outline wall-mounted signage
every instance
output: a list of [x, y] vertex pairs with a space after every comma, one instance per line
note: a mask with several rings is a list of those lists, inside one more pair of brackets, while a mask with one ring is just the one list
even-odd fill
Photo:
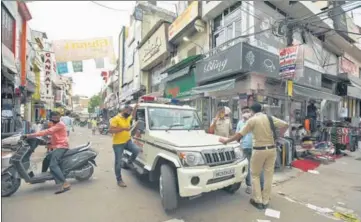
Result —
[[242, 47], [242, 43], [239, 43], [219, 53], [209, 57], [196, 64], [196, 81], [198, 84], [214, 80], [218, 78], [226, 77], [240, 71], [241, 70], [242, 58], [241, 53]]
[[51, 83], [52, 79], [53, 59], [52, 56], [54, 55], [51, 53], [47, 53], [49, 52], [45, 53], [44, 54], [45, 59], [44, 61], [44, 65], [45, 77], [44, 81], [45, 87], [44, 95], [47, 97], [53, 96]]
[[184, 29], [187, 25], [191, 23], [198, 17], [199, 13], [199, 2], [197, 1], [193, 1], [182, 13], [182, 14], [178, 16], [174, 22], [170, 25], [168, 32], [168, 38], [170, 41], [174, 39], [174, 37]]
[[169, 53], [169, 50], [167, 38], [167, 32], [169, 24], [165, 23], [159, 26], [159, 27], [148, 40], [144, 42], [144, 44], [140, 47], [139, 51], [140, 59], [140, 68], [143, 70], [148, 70], [154, 67], [164, 60], [166, 58], [162, 58]]

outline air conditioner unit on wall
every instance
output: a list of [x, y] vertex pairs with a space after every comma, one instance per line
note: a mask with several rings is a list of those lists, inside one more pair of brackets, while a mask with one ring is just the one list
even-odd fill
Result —
[[171, 64], [172, 66], [178, 63], [179, 61], [179, 60], [178, 56], [174, 56], [176, 57], [171, 58]]

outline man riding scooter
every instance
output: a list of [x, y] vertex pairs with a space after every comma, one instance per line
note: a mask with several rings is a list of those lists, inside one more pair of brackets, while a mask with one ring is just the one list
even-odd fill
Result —
[[70, 184], [67, 182], [59, 165], [60, 160], [65, 153], [69, 148], [68, 138], [67, 133], [67, 129], [64, 123], [60, 121], [60, 113], [56, 112], [51, 112], [51, 122], [54, 124], [49, 129], [43, 130], [36, 133], [26, 135], [27, 138], [42, 136], [51, 135], [51, 139], [49, 147], [50, 151], [51, 151], [50, 156], [50, 172], [55, 179], [56, 184], [62, 184], [61, 188], [54, 194], [59, 194], [70, 190]]

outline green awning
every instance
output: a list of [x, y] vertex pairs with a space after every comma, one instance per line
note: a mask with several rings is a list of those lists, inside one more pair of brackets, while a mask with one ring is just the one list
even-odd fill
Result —
[[208, 93], [220, 91], [231, 90], [235, 88], [235, 85], [236, 79], [229, 79], [231, 80], [227, 80], [210, 84], [205, 85], [196, 87], [195, 86], [192, 90], [192, 94], [195, 94]]
[[307, 97], [311, 99], [329, 100], [330, 101], [337, 102], [341, 101], [342, 98], [336, 95], [318, 90], [307, 87], [300, 86], [298, 85], [294, 85], [294, 94]]
[[190, 56], [186, 58], [169, 68], [163, 72], [161, 73], [168, 73], [168, 75], [177, 72], [179, 70], [180, 70], [192, 65], [199, 60], [203, 58], [203, 54], [198, 55]]

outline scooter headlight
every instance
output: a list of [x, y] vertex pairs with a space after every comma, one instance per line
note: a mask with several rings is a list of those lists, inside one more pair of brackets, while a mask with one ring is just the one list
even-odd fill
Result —
[[182, 152], [178, 153], [178, 155], [181, 160], [183, 165], [192, 167], [193, 166], [197, 166], [204, 165], [205, 163], [205, 162], [201, 154], [202, 153], [196, 152]]

